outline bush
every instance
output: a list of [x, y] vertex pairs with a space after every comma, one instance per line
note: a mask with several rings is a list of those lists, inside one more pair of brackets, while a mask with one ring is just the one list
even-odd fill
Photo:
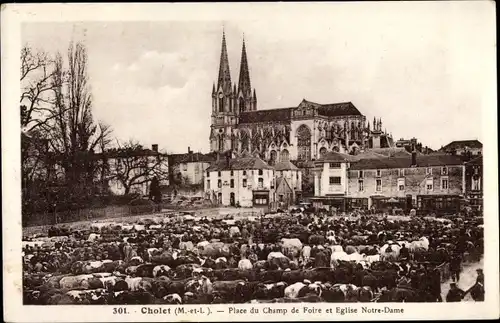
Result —
[[137, 198], [129, 202], [129, 205], [132, 206], [154, 206], [155, 204], [153, 201], [145, 199]]

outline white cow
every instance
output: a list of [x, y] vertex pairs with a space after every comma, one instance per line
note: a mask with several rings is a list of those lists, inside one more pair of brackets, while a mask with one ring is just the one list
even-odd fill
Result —
[[141, 282], [143, 278], [141, 277], [127, 277], [126, 276], [125, 281], [128, 285], [130, 291], [138, 291], [140, 286], [140, 282]]
[[243, 259], [239, 261], [238, 265], [238, 269], [243, 270], [250, 270], [254, 267], [249, 259]]
[[268, 255], [267, 260], [272, 260], [274, 258], [287, 258], [283, 253], [279, 252], [270, 252]]
[[290, 298], [294, 299], [297, 298], [301, 289], [307, 285], [302, 282], [298, 282], [286, 287], [284, 291], [284, 295], [286, 298]]
[[163, 271], [167, 272], [171, 270], [171, 268], [169, 266], [165, 265], [158, 265], [153, 268], [153, 277], [158, 277], [158, 274], [161, 272], [159, 271]]

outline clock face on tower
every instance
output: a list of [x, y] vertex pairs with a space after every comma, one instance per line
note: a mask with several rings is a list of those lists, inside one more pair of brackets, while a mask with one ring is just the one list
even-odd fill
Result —
[[219, 98], [223, 98], [223, 94], [221, 92], [219, 95]]

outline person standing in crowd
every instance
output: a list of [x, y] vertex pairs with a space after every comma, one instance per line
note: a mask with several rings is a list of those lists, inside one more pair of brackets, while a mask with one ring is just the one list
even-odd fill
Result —
[[400, 250], [400, 258], [403, 260], [409, 260], [409, 251], [406, 247], [404, 243], [403, 242], [402, 247]]
[[483, 269], [477, 269], [476, 272], [477, 272], [477, 276], [475, 284], [469, 289], [469, 290], [474, 301], [484, 301], [484, 276]]
[[459, 288], [455, 282], [451, 282], [453, 283], [450, 283], [450, 289], [446, 297], [446, 302], [461, 302], [464, 296], [465, 296], [465, 292], [461, 289]]
[[461, 257], [460, 253], [457, 253], [457, 252], [453, 254], [451, 258], [450, 265], [451, 277], [454, 282], [458, 282], [460, 278], [461, 268]]

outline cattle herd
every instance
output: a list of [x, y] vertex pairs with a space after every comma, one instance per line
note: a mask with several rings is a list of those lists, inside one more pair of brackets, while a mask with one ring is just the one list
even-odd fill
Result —
[[441, 283], [447, 279], [447, 265], [452, 257], [470, 254], [483, 255], [483, 227], [481, 218], [410, 218], [400, 219], [379, 215], [351, 217], [333, 217], [297, 212], [273, 216], [215, 219], [187, 216], [159, 216], [129, 223], [123, 222], [90, 222], [85, 229], [75, 230], [64, 227], [51, 227], [45, 236], [23, 236], [23, 304], [38, 305], [83, 304], [220, 304], [239, 303], [313, 302], [441, 302]]

